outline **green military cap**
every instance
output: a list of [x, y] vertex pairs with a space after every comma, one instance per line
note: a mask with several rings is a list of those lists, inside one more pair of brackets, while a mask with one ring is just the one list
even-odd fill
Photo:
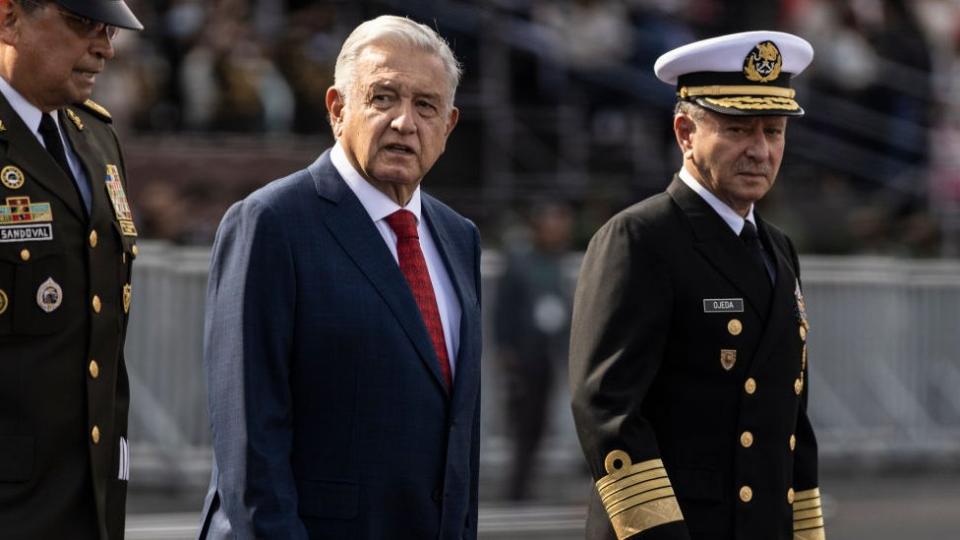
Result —
[[143, 30], [143, 26], [123, 0], [53, 0], [56, 4], [73, 13], [89, 19], [109, 25], [132, 30]]

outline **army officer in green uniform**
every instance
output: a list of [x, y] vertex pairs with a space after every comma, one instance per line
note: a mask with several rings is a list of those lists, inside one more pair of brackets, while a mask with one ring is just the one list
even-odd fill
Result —
[[131, 299], [131, 264], [137, 253], [136, 231], [126, 196], [126, 177], [123, 159], [108, 111], [89, 100], [97, 75], [114, 55], [112, 41], [119, 28], [142, 29], [140, 23], [122, 0], [0, 0], [0, 537], [6, 540], [122, 539], [129, 457], [126, 442], [129, 389], [122, 351]]
[[814, 51], [803, 39], [785, 33], [760, 31], [729, 35], [693, 43], [664, 54], [654, 66], [659, 79], [677, 87], [678, 100], [673, 125], [684, 163], [665, 192], [630, 207], [611, 219], [592, 239], [585, 258], [575, 298], [570, 357], [573, 409], [580, 440], [596, 483], [587, 522], [588, 539], [819, 540], [825, 538], [817, 477], [817, 446], [807, 414], [808, 388], [806, 342], [809, 329], [802, 297], [798, 257], [788, 236], [761, 218], [754, 205], [773, 186], [783, 155], [788, 117], [803, 115], [790, 83], [811, 61]]

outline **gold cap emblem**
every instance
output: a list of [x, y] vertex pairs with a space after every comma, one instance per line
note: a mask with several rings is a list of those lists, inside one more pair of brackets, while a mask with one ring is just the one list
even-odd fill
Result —
[[750, 81], [766, 83], [776, 80], [779, 76], [781, 72], [783, 61], [780, 51], [774, 42], [769, 40], [758, 43], [748, 54], [744, 61], [743, 72], [745, 77]]

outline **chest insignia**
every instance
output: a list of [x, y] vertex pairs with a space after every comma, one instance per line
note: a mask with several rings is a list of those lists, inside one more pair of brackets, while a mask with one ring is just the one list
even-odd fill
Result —
[[10, 189], [18, 189], [24, 185], [25, 181], [25, 177], [22, 171], [16, 166], [9, 165], [4, 167], [0, 173], [0, 182], [6, 187]]
[[59, 308], [62, 303], [63, 293], [61, 286], [51, 278], [49, 278], [41, 284], [37, 291], [36, 299], [39, 307], [44, 311], [49, 313]]
[[133, 217], [121, 180], [120, 174], [116, 165], [108, 164], [106, 167], [106, 179], [105, 183], [115, 214], [123, 235], [137, 237], [137, 231], [133, 222]]
[[721, 349], [720, 354], [720, 361], [722, 366], [724, 370], [729, 371], [733, 368], [736, 362], [737, 358], [737, 350]]
[[712, 299], [703, 299], [703, 307], [704, 313], [740, 313], [744, 312], [744, 300], [741, 298], [733, 298], [727, 299], [716, 298]]
[[0, 204], [0, 243], [36, 241], [49, 241], [53, 239], [53, 231], [52, 224], [53, 218], [50, 204], [45, 202], [39, 203], [33, 203], [26, 195], [16, 197], [7, 197], [4, 204]]

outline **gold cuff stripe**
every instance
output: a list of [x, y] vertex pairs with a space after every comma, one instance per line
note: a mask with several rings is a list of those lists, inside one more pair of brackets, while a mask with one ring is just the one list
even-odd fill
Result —
[[737, 97], [735, 98], [705, 98], [705, 101], [711, 104], [722, 107], [745, 110], [799, 110], [800, 108], [796, 101], [791, 99], [771, 97], [758, 98], [746, 97]]
[[817, 518], [794, 522], [794, 531], [805, 530], [807, 529], [820, 528], [824, 526], [824, 521], [822, 517]]
[[[654, 459], [631, 465], [627, 456], [624, 468], [610, 472], [612, 464], [608, 464], [607, 469], [610, 473], [596, 482], [598, 490], [603, 490], [609, 485], [620, 481], [629, 476], [655, 469], [663, 469], [663, 464], [661, 459]], [[609, 457], [607, 461], [611, 461]]]
[[623, 540], [649, 529], [672, 522], [683, 521], [683, 517], [678, 503], [675, 497], [669, 496], [637, 505], [615, 515], [611, 515], [611, 524], [619, 540]]
[[750, 85], [707, 85], [709, 86], [689, 87], [681, 87], [678, 93], [681, 98], [703, 96], [770, 96], [786, 98], [794, 98], [796, 94], [795, 90], [790, 88]]
[[802, 531], [795, 531], [793, 536], [794, 540], [826, 540], [825, 531], [822, 527], [820, 528]]
[[640, 487], [632, 488], [614, 498], [602, 501], [609, 514], [612, 515], [632, 506], [654, 499], [667, 496], [671, 496], [674, 494], [668, 479], [663, 479], [664, 481], [648, 487]]
[[799, 491], [795, 492], [795, 501], [800, 501], [817, 498], [820, 498], [821, 494], [820, 493], [819, 488], [814, 488], [809, 490]]
[[822, 517], [823, 515], [821, 508], [818, 507], [810, 510], [798, 511], [794, 510], [793, 517], [794, 521], [799, 521], [812, 518]]
[[813, 508], [819, 508], [821, 505], [821, 500], [819, 497], [815, 499], [809, 499], [801, 501], [794, 500], [796, 501], [793, 504], [793, 511], [805, 510]]
[[612, 483], [601, 489], [597, 488], [602, 500], [610, 496], [637, 485], [644, 485], [667, 477], [666, 470], [661, 468], [629, 476], [618, 481]]

